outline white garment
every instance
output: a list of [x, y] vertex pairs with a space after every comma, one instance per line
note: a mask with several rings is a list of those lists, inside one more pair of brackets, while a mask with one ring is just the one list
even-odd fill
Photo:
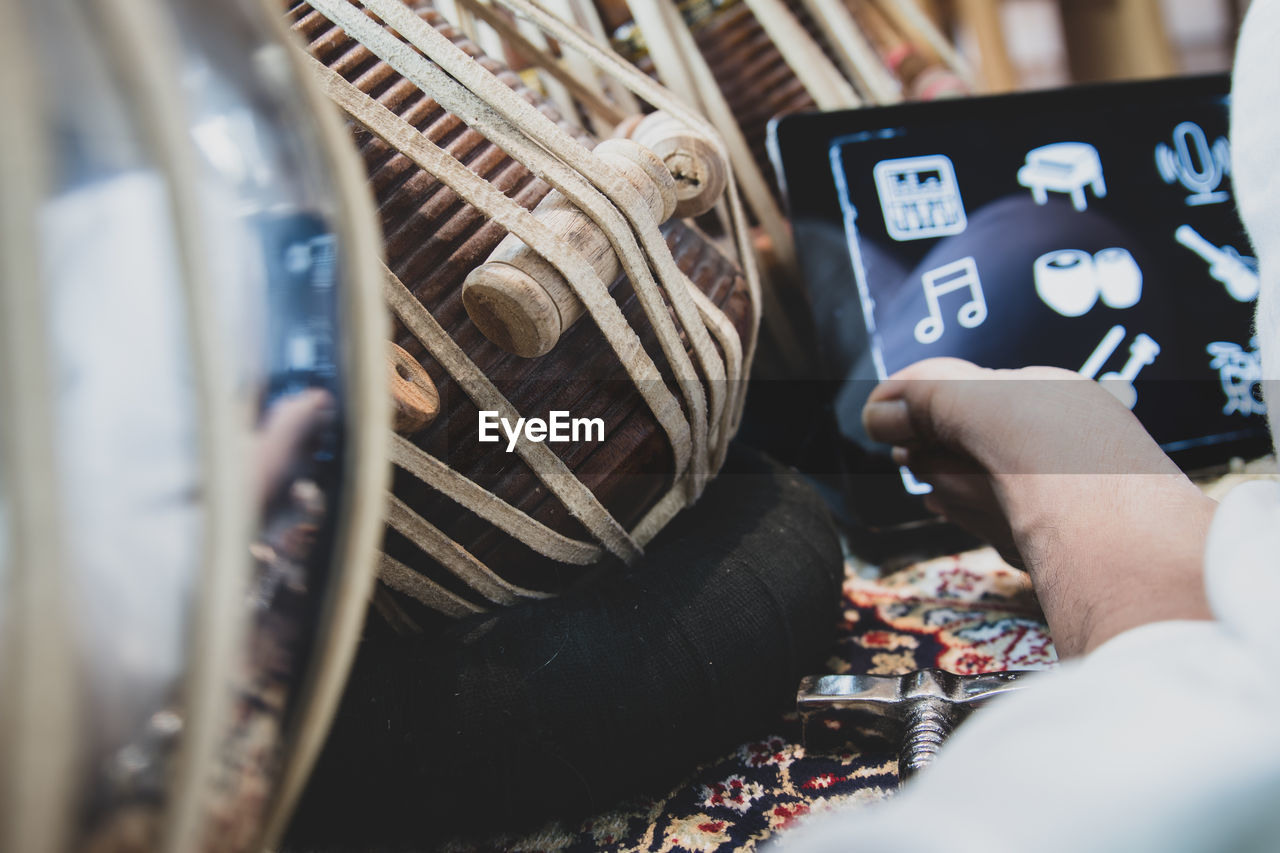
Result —
[[1236, 488], [1223, 503], [1210, 536], [1208, 586], [1218, 622], [1157, 622], [1118, 635], [1083, 659], [1068, 662], [1019, 693], [1004, 698], [970, 718], [943, 749], [938, 760], [892, 800], [812, 822], [779, 840], [781, 848], [810, 851], [983, 851], [1263, 851], [1280, 849], [1280, 694], [1274, 612], [1262, 611], [1280, 600], [1280, 574], [1264, 572], [1280, 553], [1280, 484], [1255, 482]]
[[[942, 750], [936, 762], [892, 800], [818, 819], [778, 839], [780, 848], [810, 851], [1171, 851], [1280, 851], [1280, 483], [1251, 481], [1233, 490], [1217, 510], [1206, 548], [1205, 583], [1216, 622], [1159, 622], [1130, 630], [971, 717]], [[1237, 201], [1260, 262], [1262, 290], [1258, 305], [1258, 330], [1266, 377], [1280, 377], [1280, 0], [1254, 0], [1239, 46], [1234, 86], [1232, 134]], [[1280, 395], [1269, 394], [1273, 417], [1280, 417]]]

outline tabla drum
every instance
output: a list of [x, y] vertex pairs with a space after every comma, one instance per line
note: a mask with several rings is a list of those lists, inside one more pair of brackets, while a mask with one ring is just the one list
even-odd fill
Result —
[[[760, 313], [751, 284], [730, 253], [676, 216], [670, 169], [644, 145], [616, 139], [602, 142], [478, 48], [427, 2], [317, 0], [287, 4], [287, 20], [305, 43], [328, 93], [347, 110], [379, 211], [385, 241], [387, 289], [396, 319], [392, 336], [405, 376], [439, 400], [439, 413], [399, 422], [393, 445], [394, 481], [381, 560], [379, 611], [407, 630], [561, 591], [600, 560], [629, 560], [718, 467], [734, 427]], [[565, 441], [516, 440], [498, 429], [499, 419], [550, 418], [565, 417]], [[559, 269], [546, 257], [567, 246], [578, 252], [600, 281], [596, 290], [571, 284], [576, 268]], [[551, 239], [535, 252], [525, 243], [539, 233], [507, 234], [529, 210]], [[640, 204], [628, 205], [594, 187], [622, 175]], [[645, 260], [626, 269], [627, 245]], [[481, 441], [485, 422], [500, 441]], [[576, 436], [570, 424], [598, 425]]]

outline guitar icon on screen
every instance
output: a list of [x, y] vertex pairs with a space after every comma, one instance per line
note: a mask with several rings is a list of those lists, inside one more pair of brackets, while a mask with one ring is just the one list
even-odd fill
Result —
[[1208, 241], [1188, 224], [1177, 228], [1175, 236], [1178, 242], [1198, 255], [1210, 265], [1209, 272], [1212, 277], [1224, 285], [1229, 295], [1238, 302], [1250, 302], [1257, 298], [1260, 288], [1260, 280], [1254, 259], [1243, 256], [1231, 246], [1218, 247]]
[[1161, 351], [1160, 345], [1147, 334], [1138, 334], [1130, 345], [1128, 358], [1119, 371], [1109, 371], [1098, 377], [1100, 371], [1111, 358], [1127, 336], [1125, 326], [1115, 325], [1108, 332], [1077, 373], [1089, 379], [1097, 378], [1102, 386], [1131, 410], [1135, 407], [1138, 397], [1135, 382], [1142, 369], [1153, 363]]

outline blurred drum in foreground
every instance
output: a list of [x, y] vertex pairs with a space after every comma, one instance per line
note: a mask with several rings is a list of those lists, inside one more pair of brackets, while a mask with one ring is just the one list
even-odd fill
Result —
[[386, 477], [386, 360], [372, 212], [355, 160], [323, 101], [313, 96], [271, 17], [256, 2], [0, 0], [0, 101], [6, 117], [0, 132], [0, 445], [0, 850], [245, 850], [266, 845], [279, 829], [324, 733], [363, 617]]

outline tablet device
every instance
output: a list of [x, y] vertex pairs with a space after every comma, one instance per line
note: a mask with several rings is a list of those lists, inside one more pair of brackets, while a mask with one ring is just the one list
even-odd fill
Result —
[[849, 499], [860, 523], [877, 530], [929, 519], [918, 497], [930, 488], [888, 462], [888, 448], [871, 443], [861, 428], [861, 407], [877, 381], [924, 357], [955, 356], [989, 367], [1059, 366], [1099, 380], [1128, 405], [1174, 461], [1191, 472], [1223, 464], [1235, 455], [1261, 455], [1268, 447], [1259, 360], [1251, 329], [1259, 275], [1234, 204], [1228, 125], [1229, 78], [1223, 75], [791, 116], [775, 121], [768, 141], [788, 207], [839, 431], [853, 473]]

